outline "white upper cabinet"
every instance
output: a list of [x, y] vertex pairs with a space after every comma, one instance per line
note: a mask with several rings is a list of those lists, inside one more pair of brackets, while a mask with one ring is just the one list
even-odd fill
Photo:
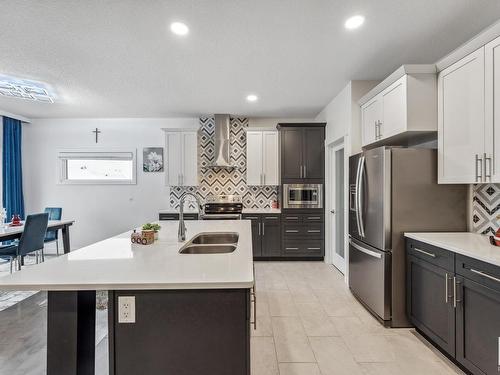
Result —
[[440, 72], [438, 80], [438, 120], [439, 124], [438, 137], [438, 177], [439, 183], [472, 183], [485, 181], [484, 165], [485, 141], [485, 71], [484, 48], [480, 48], [471, 54]]
[[485, 169], [485, 182], [489, 182], [500, 183], [500, 37], [485, 45], [485, 140], [485, 153], [484, 157]]
[[247, 138], [247, 185], [279, 185], [278, 149], [278, 131], [272, 131], [248, 130], [246, 134]]
[[165, 129], [166, 135], [166, 139], [165, 143], [167, 149], [166, 154], [167, 158], [166, 173], [166, 184], [169, 186], [198, 186], [198, 180], [197, 145], [197, 130], [182, 131]]
[[437, 129], [437, 99], [435, 65], [404, 65], [374, 88], [360, 100], [362, 122], [362, 146], [372, 146], [388, 144], [397, 144], [402, 141], [406, 141], [411, 137], [435, 133]]

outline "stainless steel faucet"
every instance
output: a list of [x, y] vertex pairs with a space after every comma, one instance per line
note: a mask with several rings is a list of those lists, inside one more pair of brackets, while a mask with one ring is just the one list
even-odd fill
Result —
[[202, 214], [203, 207], [199, 198], [195, 195], [192, 193], [188, 192], [184, 194], [183, 194], [180, 200], [179, 222], [178, 235], [178, 241], [181, 242], [185, 241], [186, 237], [186, 229], [184, 221], [184, 204], [187, 196], [191, 196], [191, 197], [195, 198], [199, 208], [199, 218]]

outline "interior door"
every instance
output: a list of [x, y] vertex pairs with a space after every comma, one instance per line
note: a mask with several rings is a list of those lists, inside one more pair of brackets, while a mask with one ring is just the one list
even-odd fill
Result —
[[377, 122], [381, 120], [382, 116], [382, 107], [381, 102], [379, 97], [377, 96], [369, 102], [365, 104], [362, 108], [362, 146], [372, 143], [377, 139], [376, 126]]
[[263, 174], [263, 179], [264, 185], [279, 185], [279, 167], [278, 162], [279, 158], [278, 149], [278, 132], [274, 131], [263, 131], [262, 134], [262, 140], [263, 148], [262, 156], [263, 160], [262, 164]]
[[316, 128], [304, 129], [304, 147], [303, 170], [303, 178], [308, 179], [322, 179], [324, 175], [324, 128]]
[[248, 131], [246, 137], [247, 135], [247, 185], [263, 185], [263, 173], [262, 169], [263, 163], [263, 137], [262, 132], [258, 131]]
[[332, 249], [332, 264], [343, 273], [345, 273], [346, 264], [345, 263], [345, 241], [346, 237], [345, 228], [346, 230], [345, 221], [346, 216], [345, 205], [345, 174], [344, 167], [345, 161], [343, 144], [336, 147], [329, 147], [329, 157], [331, 170], [329, 174], [331, 176], [329, 186], [331, 188], [330, 197], [327, 201], [329, 204], [327, 225], [329, 225], [329, 229], [326, 233], [330, 236], [329, 241], [329, 245]]
[[391, 225], [390, 221], [391, 203], [391, 150], [384, 147], [374, 149], [363, 152], [364, 162], [361, 169], [359, 181], [359, 200], [360, 222], [364, 236], [360, 236], [362, 241], [380, 250], [390, 250], [390, 235]]
[[302, 145], [302, 138], [303, 131], [299, 128], [291, 128], [281, 130], [282, 138], [282, 153], [281, 158], [283, 179], [302, 179], [303, 148]]
[[480, 48], [463, 59], [444, 70], [438, 76], [438, 140], [439, 144], [438, 153], [439, 183], [468, 183], [485, 182], [478, 176], [483, 176], [483, 170], [485, 143], [485, 99], [484, 95], [485, 85], [484, 48]]
[[182, 162], [181, 147], [181, 136], [180, 132], [166, 132], [166, 141], [168, 162], [167, 169], [167, 177], [166, 181], [168, 186], [177, 186], [181, 185]]
[[197, 132], [181, 132], [182, 142], [182, 165], [181, 182], [183, 186], [198, 186], [198, 181], [197, 154], [198, 156], [197, 147]]

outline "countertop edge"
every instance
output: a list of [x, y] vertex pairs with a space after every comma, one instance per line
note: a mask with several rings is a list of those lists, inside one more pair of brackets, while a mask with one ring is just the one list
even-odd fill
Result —
[[[495, 266], [500, 267], [500, 260], [492, 259], [471, 251], [467, 249], [458, 247], [445, 242], [433, 239], [424, 238], [425, 234], [428, 234], [428, 232], [424, 232], [420, 233], [416, 232], [403, 233], [405, 237], [409, 238], [426, 243], [430, 245], [438, 247], [455, 253], [490, 264]], [[483, 236], [485, 242], [488, 241], [487, 236], [475, 233], [465, 232], [457, 232], [457, 234], [464, 234], [469, 233], [473, 236]], [[444, 232], [448, 235], [453, 234], [450, 232]], [[484, 244], [489, 246], [494, 247], [494, 246], [487, 243]], [[500, 255], [500, 247], [498, 251]]]

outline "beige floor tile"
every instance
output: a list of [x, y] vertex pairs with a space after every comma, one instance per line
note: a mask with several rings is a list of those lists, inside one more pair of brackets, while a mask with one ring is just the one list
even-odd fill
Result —
[[338, 333], [333, 323], [329, 319], [320, 303], [297, 303], [297, 308], [305, 331], [308, 336], [338, 336]]
[[261, 336], [268, 337], [272, 337], [273, 335], [271, 319], [272, 318], [268, 315], [261, 315], [257, 314], [256, 330], [252, 324], [250, 329], [251, 331], [251, 335], [254, 336], [263, 337]]
[[282, 291], [280, 290], [267, 290], [267, 297], [271, 316], [299, 316], [295, 305], [293, 301], [291, 293], [287, 290]]
[[251, 337], [251, 375], [278, 375], [279, 373], [275, 349], [274, 342], [272, 337]]
[[325, 289], [320, 292], [315, 290], [315, 293], [328, 316], [338, 317], [341, 316], [346, 316], [350, 317], [355, 315], [353, 305], [346, 297], [338, 295], [334, 293], [325, 293]]
[[273, 317], [272, 320], [273, 332], [278, 360], [280, 362], [316, 362], [314, 355], [311, 348], [307, 337], [299, 317]]
[[322, 375], [361, 375], [363, 374], [360, 367], [355, 361], [351, 353], [348, 349], [343, 341], [340, 337], [310, 337], [309, 339], [319, 366]]
[[363, 335], [349, 336], [341, 336], [357, 362], [391, 362], [396, 360], [396, 356], [394, 352], [394, 347], [389, 343], [388, 338], [393, 336], [387, 336], [371, 334], [361, 334]]
[[315, 363], [279, 363], [279, 369], [280, 375], [321, 375], [318, 365]]

